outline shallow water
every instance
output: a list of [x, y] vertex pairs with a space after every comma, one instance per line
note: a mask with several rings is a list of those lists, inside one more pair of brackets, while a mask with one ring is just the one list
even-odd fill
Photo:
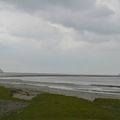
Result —
[[3, 80], [5, 81], [1, 80], [4, 82], [7, 81], [5, 82], [10, 82], [12, 84], [24, 84], [38, 86], [46, 86], [50, 88], [63, 89], [71, 90], [82, 91], [80, 90], [84, 91], [88, 91], [103, 92], [120, 93], [120, 77], [80, 77], [76, 76], [78, 77], [73, 77], [69, 76], [65, 77], [61, 76], [57, 77], [44, 77], [46, 76], [42, 77], [34, 77], [30, 76], [32, 77], [7, 77], [3, 79], [11, 79], [9, 80]]
[[67, 83], [80, 84], [89, 85], [93, 84], [106, 85], [115, 85], [119, 86], [118, 85], [120, 86], [120, 77], [14, 77], [14, 79], [21, 79], [27, 81], [42, 82], [58, 83]]

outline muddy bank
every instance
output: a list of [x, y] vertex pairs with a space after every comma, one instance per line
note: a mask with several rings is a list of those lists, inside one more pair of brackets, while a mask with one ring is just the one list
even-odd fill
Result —
[[20, 99], [23, 100], [30, 100], [37, 96], [38, 94], [42, 94], [43, 92], [32, 91], [32, 90], [27, 89], [23, 88], [25, 89], [19, 89], [11, 88], [12, 96], [14, 98]]

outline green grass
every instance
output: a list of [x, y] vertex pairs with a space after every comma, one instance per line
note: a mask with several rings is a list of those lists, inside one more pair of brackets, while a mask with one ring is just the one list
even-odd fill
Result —
[[112, 115], [116, 117], [116, 119], [120, 120], [120, 100], [110, 99], [97, 99], [99, 100], [95, 100], [95, 104], [102, 108], [107, 109], [105, 110], [111, 111]]
[[12, 95], [10, 90], [6, 88], [0, 86], [0, 100], [3, 99], [5, 100], [12, 99]]
[[[39, 95], [32, 100], [30, 101], [30, 105], [26, 108], [20, 112], [17, 113], [17, 112], [8, 116], [5, 116], [2, 118], [0, 120], [120, 120], [120, 114], [119, 116], [120, 110], [120, 100], [102, 99], [95, 100], [94, 102], [86, 101], [88, 100], [79, 99], [74, 97], [70, 97], [61, 95], [49, 94], [46, 93]], [[3, 92], [6, 92], [6, 90], [4, 91], [3, 89]], [[8, 92], [6, 96], [8, 95], [9, 96]], [[1, 93], [0, 95], [1, 96]], [[0, 98], [1, 100], [1, 97]]]

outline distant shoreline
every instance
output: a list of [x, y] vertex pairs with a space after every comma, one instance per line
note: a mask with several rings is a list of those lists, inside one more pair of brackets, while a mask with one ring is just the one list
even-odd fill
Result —
[[5, 73], [1, 73], [0, 76], [1, 77], [32, 77], [30, 76], [35, 77], [41, 77], [39, 76], [44, 77], [120, 77], [120, 75], [104, 75], [100, 74], [102, 75], [95, 74], [97, 75], [92, 74], [94, 75], [90, 74], [70, 74], [56, 73], [17, 73], [3, 72]]

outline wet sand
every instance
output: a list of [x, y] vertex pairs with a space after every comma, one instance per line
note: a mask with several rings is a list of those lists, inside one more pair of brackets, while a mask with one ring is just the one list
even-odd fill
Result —
[[[93, 101], [98, 98], [105, 98], [116, 99], [120, 99], [120, 94], [118, 93], [108, 93], [100, 92], [86, 91], [78, 90], [80, 91], [74, 90], [72, 90], [53, 88], [42, 86], [38, 86], [23, 84], [15, 84], [1, 83], [0, 85], [3, 86], [4, 86], [11, 89], [19, 89], [25, 91], [29, 91], [29, 94], [32, 94], [28, 96], [31, 97], [31, 98], [37, 95], [37, 94], [41, 94], [41, 92], [43, 92], [55, 94], [59, 94], [69, 96], [74, 96], [80, 98], [82, 98], [88, 100]], [[20, 97], [20, 94], [16, 94], [19, 98], [22, 97], [26, 97], [26, 94], [25, 96], [21, 95]]]

